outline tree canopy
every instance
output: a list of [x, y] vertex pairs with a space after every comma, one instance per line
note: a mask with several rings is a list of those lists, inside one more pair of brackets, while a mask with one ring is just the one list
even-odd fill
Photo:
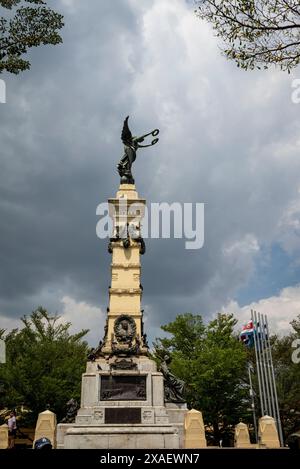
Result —
[[1, 384], [0, 407], [14, 408], [19, 405], [24, 405], [30, 409], [33, 423], [39, 412], [44, 411], [48, 405], [57, 415], [59, 421], [65, 413], [65, 404], [71, 397], [79, 401], [80, 397], [81, 376], [85, 369], [88, 347], [86, 342], [82, 340], [89, 330], [83, 330], [75, 334], [70, 333], [70, 323], [63, 323], [58, 316], [51, 316], [44, 308], [40, 308], [28, 317], [22, 317], [23, 327], [20, 329], [15, 329], [7, 333], [3, 330], [0, 331], [0, 338], [4, 338], [6, 343], [6, 364], [0, 364], [0, 380]]
[[[187, 313], [176, 316], [174, 321], [161, 327], [168, 335], [155, 340], [154, 347], [154, 357], [159, 363], [167, 353], [171, 358], [170, 371], [187, 383], [186, 399], [189, 407], [202, 410], [209, 442], [217, 445], [221, 438], [225, 446], [232, 443], [233, 426], [242, 419], [246, 423], [253, 424], [250, 406], [249, 385], [246, 364], [251, 363], [255, 370], [255, 355], [253, 349], [248, 350], [238, 339], [235, 329], [237, 321], [232, 314], [220, 314], [206, 325], [201, 316]], [[58, 421], [65, 415], [65, 403], [71, 398], [80, 399], [81, 374], [85, 371], [86, 359], [89, 348], [84, 339], [88, 329], [71, 335], [69, 322], [65, 323], [56, 315], [51, 315], [44, 308], [39, 308], [30, 315], [22, 318], [23, 327], [8, 332], [0, 329], [0, 337], [6, 341], [6, 363], [0, 365], [0, 408], [14, 408], [24, 404], [31, 412], [31, 419], [26, 423], [35, 423], [37, 414], [46, 409], [47, 404], [58, 415]], [[272, 351], [281, 418], [285, 437], [300, 428], [300, 364], [292, 361], [292, 354], [295, 349], [294, 340], [300, 338], [300, 316], [292, 322], [293, 331], [284, 336], [275, 335], [271, 337]], [[253, 377], [257, 414], [259, 418], [259, 396], [257, 378], [255, 373]]]
[[290, 434], [300, 429], [300, 363], [294, 363], [292, 359], [292, 354], [294, 350], [293, 343], [295, 340], [300, 338], [300, 314], [296, 319], [291, 322], [293, 330], [287, 335], [282, 337], [275, 335], [272, 339], [272, 352], [275, 371], [278, 394], [279, 405], [283, 429], [284, 430], [285, 438]]
[[298, 0], [195, 0], [198, 5], [196, 13], [199, 17], [208, 21], [212, 26], [216, 33], [223, 41], [221, 48], [227, 57], [235, 61], [242, 69], [267, 68], [271, 65], [277, 65], [280, 69], [289, 71], [300, 63], [300, 5]]
[[15, 74], [30, 68], [30, 62], [22, 57], [30, 48], [48, 44], [54, 45], [62, 42], [62, 38], [59, 34], [59, 30], [63, 27], [63, 16], [48, 7], [45, 0], [0, 0], [0, 7], [1, 11], [0, 22], [0, 73], [5, 70]]

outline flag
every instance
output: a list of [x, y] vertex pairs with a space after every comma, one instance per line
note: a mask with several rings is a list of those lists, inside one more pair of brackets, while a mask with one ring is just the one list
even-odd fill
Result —
[[250, 320], [249, 322], [242, 327], [242, 331], [240, 333], [240, 341], [245, 345], [250, 348], [251, 347], [254, 345], [254, 328], [252, 320]]

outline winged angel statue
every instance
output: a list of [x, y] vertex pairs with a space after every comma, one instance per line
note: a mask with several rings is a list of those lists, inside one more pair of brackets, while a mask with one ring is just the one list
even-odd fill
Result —
[[151, 135], [155, 138], [159, 133], [159, 129], [156, 129], [146, 134], [139, 137], [133, 136], [129, 128], [128, 123], [129, 116], [128, 115], [124, 121], [121, 139], [124, 144], [124, 150], [125, 152], [118, 165], [117, 166], [119, 174], [121, 178], [121, 184], [134, 184], [134, 179], [132, 175], [131, 169], [132, 165], [136, 158], [136, 152], [138, 148], [143, 148], [155, 145], [158, 141], [158, 138], [153, 139], [151, 143], [146, 145], [140, 145], [146, 137]]

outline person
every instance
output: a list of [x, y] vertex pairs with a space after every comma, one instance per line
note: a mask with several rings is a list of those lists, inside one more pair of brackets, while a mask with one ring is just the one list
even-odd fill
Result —
[[10, 416], [8, 420], [8, 430], [9, 440], [8, 447], [9, 449], [13, 449], [15, 445], [15, 440], [17, 428], [16, 417], [16, 415], [14, 411], [10, 411]]

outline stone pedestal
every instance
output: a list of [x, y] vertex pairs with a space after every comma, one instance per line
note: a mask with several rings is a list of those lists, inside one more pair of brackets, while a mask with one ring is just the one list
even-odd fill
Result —
[[149, 449], [153, 448], [162, 449], [175, 449], [179, 448], [178, 441], [178, 436], [172, 426], [131, 425], [125, 424], [121, 425], [94, 426], [86, 427], [80, 426], [76, 426], [66, 432], [64, 449], [125, 449]]
[[56, 414], [48, 410], [44, 411], [39, 414], [36, 426], [34, 439], [33, 448], [35, 441], [43, 437], [48, 438], [51, 442], [52, 448], [56, 448]]
[[205, 448], [207, 445], [205, 434], [205, 429], [202, 414], [201, 412], [193, 409], [186, 413], [185, 418], [184, 426], [185, 432], [185, 437], [184, 448]]
[[74, 427], [74, 424], [72, 423], [61, 423], [57, 425], [56, 440], [56, 449], [64, 449], [66, 432], [70, 429]]
[[277, 430], [276, 425], [274, 418], [266, 415], [259, 419], [259, 429], [258, 431], [259, 443], [262, 447], [271, 448], [280, 448], [280, 443]]
[[177, 427], [179, 436], [179, 446], [180, 448], [184, 448], [184, 425], [185, 417], [188, 411], [186, 403], [165, 403], [166, 407], [167, 413], [169, 420], [169, 422]]
[[183, 421], [186, 410], [183, 405], [170, 404], [167, 408], [164, 403], [163, 382], [163, 376], [156, 368], [156, 363], [148, 358], [149, 357], [132, 357], [131, 369], [113, 369], [112, 365], [116, 362], [112, 359], [98, 359], [94, 362], [88, 362], [87, 371], [83, 376], [82, 383], [81, 406], [77, 414], [75, 424], [59, 424], [57, 431], [57, 448], [95, 448], [99, 449], [116, 448], [178, 448], [183, 447]]
[[8, 447], [8, 425], [6, 424], [4, 424], [0, 426], [0, 449], [7, 449]]
[[235, 426], [234, 445], [237, 448], [252, 448], [252, 444], [250, 442], [250, 438], [248, 429], [247, 425], [241, 422]]

